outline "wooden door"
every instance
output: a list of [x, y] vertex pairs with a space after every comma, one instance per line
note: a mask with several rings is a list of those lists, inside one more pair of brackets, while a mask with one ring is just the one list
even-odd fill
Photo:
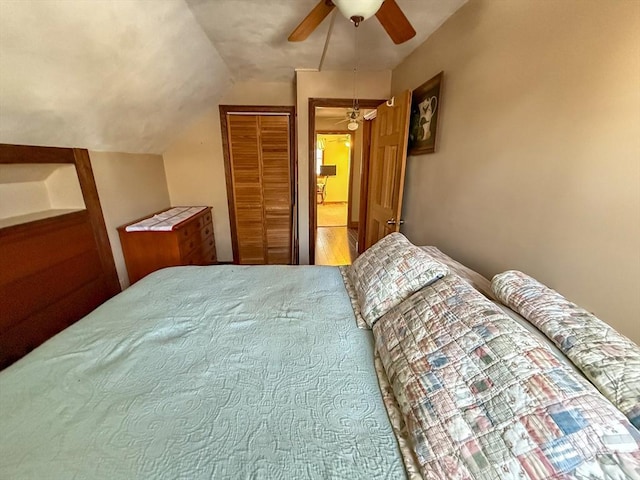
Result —
[[262, 181], [266, 260], [266, 264], [291, 264], [291, 253], [292, 203], [289, 139], [289, 116], [278, 116], [258, 116], [258, 128], [260, 136], [260, 154], [262, 165]]
[[226, 113], [227, 139], [227, 189], [229, 197], [234, 262], [241, 264], [292, 264], [292, 216], [293, 210], [291, 132], [289, 115], [234, 114]]
[[407, 91], [396, 96], [391, 107], [386, 102], [377, 107], [377, 115], [373, 125], [372, 141], [369, 168], [368, 193], [365, 238], [365, 248], [369, 247], [388, 234], [399, 231], [401, 222], [401, 213], [404, 185], [410, 112], [411, 92]]

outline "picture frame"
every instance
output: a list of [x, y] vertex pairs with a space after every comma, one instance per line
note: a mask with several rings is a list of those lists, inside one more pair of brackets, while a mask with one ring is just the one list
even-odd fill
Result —
[[435, 152], [437, 133], [439, 113], [441, 105], [441, 86], [444, 72], [442, 71], [412, 91], [409, 131], [408, 150], [408, 155], [421, 155]]

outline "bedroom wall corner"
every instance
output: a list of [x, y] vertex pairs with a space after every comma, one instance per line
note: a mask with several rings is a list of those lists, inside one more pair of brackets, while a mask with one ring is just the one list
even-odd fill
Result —
[[513, 268], [530, 274], [592, 312], [638, 343], [640, 338], [637, 320], [640, 309], [640, 50], [640, 2], [566, 0], [562, 2], [470, 0], [393, 71], [392, 92], [415, 88], [443, 69], [445, 73], [439, 123], [437, 153], [408, 159], [404, 207], [405, 226], [403, 230], [414, 243], [434, 245], [490, 278], [494, 273]]
[[225, 173], [220, 124], [219, 105], [267, 105], [290, 106], [295, 105], [295, 90], [292, 82], [266, 82], [248, 81], [236, 83], [203, 115], [184, 128], [163, 154], [168, 190], [172, 205], [212, 205], [215, 241], [218, 261], [229, 262], [233, 260], [229, 214], [227, 200]]
[[123, 289], [129, 286], [129, 282], [117, 228], [126, 223], [149, 214], [170, 207], [170, 202], [162, 156], [149, 154], [134, 154], [90, 151], [89, 154], [106, 226], [120, 283]]

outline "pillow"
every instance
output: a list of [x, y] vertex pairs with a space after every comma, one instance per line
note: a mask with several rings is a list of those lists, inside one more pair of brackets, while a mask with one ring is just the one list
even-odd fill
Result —
[[492, 287], [499, 300], [519, 313], [546, 335], [619, 410], [623, 412], [636, 427], [640, 429], [640, 348], [633, 342], [587, 311], [566, 299], [561, 295], [533, 278], [519, 271], [507, 271], [495, 276], [492, 281]]
[[362, 316], [359, 305], [358, 300], [357, 294], [349, 273], [350, 271], [350, 266], [338, 266], [339, 270], [342, 276], [345, 287], [349, 297], [356, 320], [357, 327], [363, 329], [368, 329], [370, 328]]
[[626, 418], [589, 383], [559, 362], [546, 347], [457, 275], [452, 274], [417, 292], [385, 314], [372, 328], [375, 346], [402, 414], [417, 461], [425, 479], [455, 478], [486, 479], [632, 478], [628, 472], [637, 472], [640, 449], [639, 434]]
[[491, 300], [495, 300], [495, 297], [491, 289], [491, 284], [490, 280], [475, 271], [455, 260], [434, 246], [420, 246], [420, 248], [429, 254], [435, 260], [447, 266], [451, 272], [457, 275], [466, 281], [475, 289]]
[[355, 292], [361, 316], [370, 328], [375, 322], [390, 309], [407, 298], [413, 293], [448, 274], [448, 268], [436, 261], [427, 253], [412, 244], [401, 233], [392, 233], [382, 239], [357, 258], [346, 271]]

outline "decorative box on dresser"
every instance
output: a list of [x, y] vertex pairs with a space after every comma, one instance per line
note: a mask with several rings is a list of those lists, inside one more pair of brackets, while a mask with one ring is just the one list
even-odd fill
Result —
[[190, 214], [198, 207], [185, 207], [190, 209], [178, 215], [171, 214], [180, 208], [165, 210], [122, 226], [118, 228], [122, 248], [129, 278], [132, 284], [150, 273], [165, 267], [189, 265], [211, 265], [217, 263], [211, 211], [211, 207], [205, 207], [196, 213]]

